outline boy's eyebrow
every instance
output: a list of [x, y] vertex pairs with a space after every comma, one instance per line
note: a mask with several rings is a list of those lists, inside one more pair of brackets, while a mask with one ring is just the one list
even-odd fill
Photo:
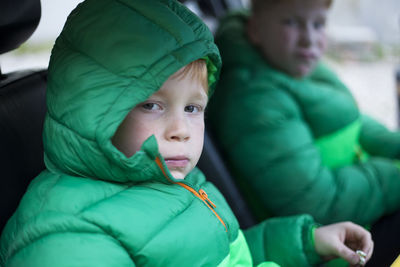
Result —
[[208, 101], [208, 96], [204, 89], [203, 88], [201, 92], [196, 92], [193, 96], [193, 98], [197, 99], [202, 100]]

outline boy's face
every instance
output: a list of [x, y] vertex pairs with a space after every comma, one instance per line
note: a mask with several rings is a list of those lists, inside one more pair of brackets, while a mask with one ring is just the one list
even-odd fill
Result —
[[303, 77], [311, 72], [322, 55], [326, 47], [325, 24], [328, 8], [325, 0], [287, 0], [275, 4], [265, 5], [263, 10], [256, 12], [250, 20], [249, 23], [248, 33], [251, 40], [255, 45], [259, 46], [263, 54], [271, 65], [281, 70], [294, 77]]
[[206, 106], [208, 98], [204, 88], [200, 82], [192, 78], [191, 75], [180, 76], [175, 73], [163, 84], [161, 88], [144, 102], [132, 109], [119, 127], [114, 136], [112, 141], [115, 146], [128, 157], [129, 157], [139, 150], [143, 142], [149, 137], [154, 134], [157, 140], [159, 146], [159, 150], [165, 161], [173, 177], [177, 179], [183, 179], [196, 165], [202, 152], [204, 133], [204, 110]]

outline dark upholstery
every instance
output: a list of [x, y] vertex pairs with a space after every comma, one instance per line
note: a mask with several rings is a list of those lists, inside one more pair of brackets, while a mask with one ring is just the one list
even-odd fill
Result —
[[[45, 111], [46, 70], [28, 70], [4, 74], [0, 73], [0, 233], [6, 222], [15, 210], [30, 181], [44, 168], [42, 141], [42, 130]], [[11, 51], [16, 48], [29, 38], [39, 24], [41, 13], [40, 0], [0, 0], [0, 54]]]
[[241, 228], [245, 229], [255, 224], [257, 222], [251, 213], [241, 193], [238, 189], [234, 181], [232, 176], [227, 168], [219, 150], [212, 139], [211, 134], [206, 130], [204, 138], [204, 148], [200, 159], [198, 165], [209, 181], [213, 182], [222, 193], [232, 209], [240, 224]]
[[15, 210], [30, 181], [41, 171], [44, 169], [42, 139], [42, 130], [45, 113], [45, 99], [46, 71], [28, 71], [24, 72], [17, 72], [2, 76], [0, 82], [0, 174], [1, 178], [0, 183], [0, 232], [8, 219]]

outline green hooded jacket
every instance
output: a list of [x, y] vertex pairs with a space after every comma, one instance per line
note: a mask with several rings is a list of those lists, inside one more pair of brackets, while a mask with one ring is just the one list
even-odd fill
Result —
[[159, 153], [154, 135], [145, 141], [140, 151], [128, 158], [111, 144], [111, 139], [119, 125], [132, 108], [158, 90], [166, 79], [183, 66], [199, 58], [207, 58], [210, 85], [216, 81], [221, 64], [218, 50], [208, 29], [193, 13], [176, 1], [158, 0], [89, 0], [80, 4], [71, 14], [53, 49], [49, 69], [47, 97], [47, 113], [44, 128], [44, 142], [46, 170], [32, 181], [17, 210], [6, 226], [0, 241], [0, 266], [15, 267], [61, 267], [160, 266], [277, 266], [273, 261], [284, 266], [308, 266], [319, 261], [312, 243], [313, 219], [308, 216], [289, 217], [265, 222], [250, 229], [243, 234], [233, 214], [219, 191], [196, 168], [183, 180], [174, 180]]
[[260, 219], [270, 216], [282, 216], [309, 212], [319, 223], [330, 223], [349, 220], [363, 225], [373, 223], [383, 215], [393, 212], [400, 207], [400, 173], [395, 161], [400, 155], [400, 133], [390, 131], [372, 119], [361, 115], [354, 99], [349, 91], [329, 69], [321, 64], [309, 76], [302, 79], [295, 79], [271, 67], [264, 59], [258, 49], [250, 44], [245, 33], [245, 28], [249, 12], [238, 12], [226, 17], [221, 23], [216, 35], [216, 42], [220, 50], [224, 64], [216, 93], [209, 105], [208, 119], [227, 159], [229, 165]]

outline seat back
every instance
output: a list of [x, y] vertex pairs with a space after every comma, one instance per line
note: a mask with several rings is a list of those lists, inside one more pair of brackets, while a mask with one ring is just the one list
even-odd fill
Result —
[[242, 229], [245, 229], [255, 224], [256, 222], [255, 218], [252, 214], [242, 194], [238, 189], [233, 177], [229, 171], [223, 158], [218, 148], [213, 140], [211, 133], [207, 129], [205, 132], [203, 152], [198, 163], [200, 170], [204, 173], [208, 180], [212, 182], [221, 192], [224, 196], [238, 220]]
[[[0, 73], [0, 233], [6, 222], [15, 210], [30, 181], [44, 168], [42, 141], [42, 130], [45, 111], [45, 99], [46, 71], [30, 70], [4, 74]], [[40, 0], [1, 0], [0, 5], [0, 36], [2, 36], [0, 44], [0, 54], [13, 50], [29, 38], [39, 23], [41, 12]]]
[[45, 114], [45, 99], [46, 71], [28, 71], [24, 72], [19, 72], [3, 75], [0, 81], [0, 171], [0, 232], [6, 222], [15, 210], [30, 181], [44, 168], [42, 138], [42, 131]]

